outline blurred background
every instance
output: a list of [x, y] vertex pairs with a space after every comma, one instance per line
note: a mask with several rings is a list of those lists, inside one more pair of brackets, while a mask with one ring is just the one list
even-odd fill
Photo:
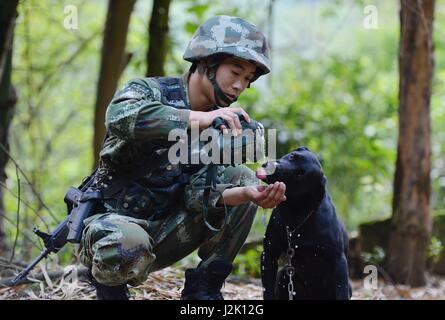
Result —
[[[1, 178], [1, 254], [5, 259], [27, 262], [40, 251], [42, 244], [32, 232], [34, 225], [47, 232], [67, 215], [63, 197], [68, 187], [78, 185], [94, 168], [98, 145], [102, 140], [105, 108], [114, 92], [132, 78], [157, 75], [181, 75], [190, 65], [181, 58], [188, 41], [198, 26], [211, 16], [224, 14], [240, 16], [259, 26], [268, 36], [271, 47], [273, 73], [258, 80], [236, 103], [266, 127], [277, 129], [277, 157], [281, 156], [303, 144], [319, 155], [328, 179], [328, 188], [339, 215], [350, 233], [352, 254], [359, 266], [370, 262], [382, 265], [387, 258], [392, 216], [399, 132], [399, 52], [401, 45], [401, 1], [365, 0], [268, 0], [224, 1], [194, 0], [82, 1], [20, 0], [13, 10], [17, 11], [10, 54], [3, 58], [4, 76], [2, 84], [1, 147], [5, 175]], [[445, 33], [445, 2], [425, 1], [433, 4], [434, 21], [418, 8], [419, 26], [432, 24], [433, 30], [429, 29], [433, 41], [435, 61], [430, 98], [424, 109], [431, 120], [431, 136], [426, 138], [431, 152], [429, 205], [426, 211], [418, 212], [423, 218], [415, 220], [429, 230], [431, 221], [445, 213]], [[262, 239], [270, 212], [259, 210], [247, 243], [236, 260], [236, 273], [242, 276], [260, 277], [259, 258]], [[428, 233], [426, 257], [437, 263], [441, 258], [444, 232]], [[75, 263], [72, 246], [68, 246], [45, 263], [54, 265]], [[178, 264], [182, 266], [198, 263], [193, 254]], [[2, 9], [2, 29], [5, 25], [7, 9]], [[370, 233], [368, 238], [360, 238], [360, 230]], [[8, 1], [3, 7], [13, 7], [16, 1]], [[364, 270], [359, 267], [355, 275], [361, 276]], [[4, 37], [2, 46], [11, 38]]]

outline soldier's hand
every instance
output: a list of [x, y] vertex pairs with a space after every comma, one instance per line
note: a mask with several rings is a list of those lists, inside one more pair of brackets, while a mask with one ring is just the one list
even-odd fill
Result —
[[286, 201], [285, 191], [287, 186], [282, 182], [275, 182], [274, 184], [253, 186], [246, 187], [245, 191], [249, 199], [257, 205], [263, 208], [274, 208], [283, 201]]
[[242, 127], [238, 117], [237, 113], [241, 113], [246, 121], [250, 123], [250, 118], [246, 111], [239, 107], [235, 108], [221, 108], [217, 110], [207, 112], [197, 111], [191, 111], [189, 121], [189, 125], [195, 121], [199, 123], [199, 128], [204, 129], [209, 127], [217, 117], [221, 118], [227, 123], [229, 127], [222, 125], [220, 127], [224, 134], [227, 134], [230, 127], [234, 136], [239, 135], [242, 131]]

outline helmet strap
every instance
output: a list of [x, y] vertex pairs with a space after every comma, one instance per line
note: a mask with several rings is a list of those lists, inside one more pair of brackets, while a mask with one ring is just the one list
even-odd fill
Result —
[[207, 77], [210, 81], [212, 85], [214, 91], [215, 101], [217, 106], [220, 107], [224, 104], [221, 102], [225, 102], [228, 106], [232, 103], [236, 101], [238, 99], [232, 100], [226, 96], [221, 89], [216, 80], [216, 73], [218, 68], [220, 64], [217, 60], [213, 60], [206, 69], [205, 73]]

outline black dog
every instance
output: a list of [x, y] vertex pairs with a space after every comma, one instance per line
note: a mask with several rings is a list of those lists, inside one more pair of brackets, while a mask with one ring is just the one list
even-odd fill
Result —
[[[300, 147], [274, 163], [269, 162], [264, 164], [257, 172], [257, 177], [268, 183], [279, 181], [286, 183], [286, 196], [287, 200], [274, 209], [264, 237], [264, 249], [261, 260], [261, 270], [264, 293], [264, 299], [290, 299], [289, 292], [293, 292], [292, 299], [349, 299], [351, 295], [351, 287], [349, 282], [347, 261], [348, 237], [344, 226], [338, 218], [333, 204], [326, 188], [326, 180], [320, 163], [315, 155], [307, 147]], [[286, 266], [278, 272], [278, 260], [283, 254]], [[287, 265], [290, 258], [291, 267]]]

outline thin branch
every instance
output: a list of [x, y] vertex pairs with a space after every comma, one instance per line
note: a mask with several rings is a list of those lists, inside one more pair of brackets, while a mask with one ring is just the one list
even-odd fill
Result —
[[101, 27], [100, 29], [95, 31], [90, 37], [86, 38], [74, 52], [64, 61], [59, 64], [54, 71], [47, 74], [44, 78], [41, 83], [37, 88], [36, 92], [40, 92], [41, 96], [36, 105], [41, 105], [46, 97], [43, 91], [45, 88], [50, 87], [49, 84], [53, 77], [62, 71], [65, 66], [70, 64], [86, 49], [88, 45], [94, 38], [103, 33], [103, 28]]
[[333, 41], [338, 34], [339, 31], [344, 27], [345, 23], [352, 12], [354, 8], [354, 3], [351, 1], [349, 1], [349, 10], [346, 15], [342, 17], [342, 20], [337, 25], [335, 28], [334, 32], [330, 34], [329, 38], [328, 36], [329, 41], [324, 43], [319, 46], [319, 52], [321, 52], [326, 53], [328, 49], [333, 42]]
[[40, 218], [40, 219], [44, 224], [48, 231], [50, 227], [49, 226], [42, 216], [40, 215], [36, 209], [35, 209], [29, 204], [20, 198], [20, 197], [13, 193], [13, 191], [6, 186], [7, 185], [2, 182], [0, 182], [0, 186], [7, 190], [13, 197], [17, 199], [33, 212], [36, 216]]
[[[37, 130], [39, 130], [39, 119], [36, 115], [37, 109], [33, 103], [34, 99], [33, 91], [33, 74], [30, 70], [33, 64], [32, 59], [31, 50], [32, 44], [30, 28], [30, 14], [29, 16], [30, 8], [25, 5], [24, 10], [24, 29], [25, 33], [24, 37], [25, 41], [25, 52], [24, 54], [27, 67], [25, 78], [26, 78], [27, 95], [26, 99], [27, 111], [28, 118], [25, 125], [27, 130], [25, 130], [29, 137], [31, 149], [31, 154], [37, 154], [36, 149], [40, 135], [32, 131], [33, 127], [32, 126], [33, 122], [35, 125]], [[30, 172], [31, 176], [31, 180], [27, 179], [30, 184], [34, 190], [35, 176], [35, 171], [33, 170]], [[25, 211], [24, 224], [25, 222], [25, 228], [29, 228], [28, 220], [28, 216]], [[38, 207], [42, 207], [39, 202]]]
[[19, 261], [10, 261], [9, 258], [7, 258], [0, 256], [0, 263], [2, 263], [4, 265], [9, 264], [9, 265], [17, 267], [18, 269], [22, 269], [27, 267], [27, 264], [23, 262]]
[[35, 189], [33, 185], [28, 178], [24, 172], [12, 156], [11, 156], [2, 143], [0, 143], [0, 147], [5, 153], [14, 163], [18, 168], [20, 172], [24, 177], [27, 182], [31, 188], [32, 191], [39, 201], [39, 202], [42, 206], [44, 208], [48, 211], [50, 215], [56, 222], [58, 221], [54, 214], [52, 212], [46, 205], [41, 198], [41, 197], [37, 191]]
[[65, 119], [57, 125], [53, 131], [54, 133], [52, 136], [47, 139], [44, 145], [42, 153], [43, 157], [40, 161], [44, 162], [44, 160], [48, 158], [51, 153], [52, 149], [52, 144], [57, 137], [59, 137], [62, 131], [67, 128], [70, 122], [75, 117], [77, 113], [77, 111], [78, 110], [72, 109]]
[[[20, 231], [20, 233], [24, 235], [24, 237], [30, 241], [34, 246], [40, 250], [43, 250], [43, 246], [39, 243], [37, 241], [37, 243], [29, 236], [25, 233], [26, 229], [25, 231]], [[3, 218], [4, 216], [5, 221], [9, 222], [11, 225], [15, 226], [15, 222], [14, 222], [8, 217], [7, 216], [4, 211], [0, 210], [0, 214]]]
[[[19, 285], [38, 282], [39, 281], [45, 281], [45, 274], [42, 272], [33, 277], [29, 277], [30, 279], [27, 278], [20, 281], [15, 284], [12, 284], [12, 280], [16, 277], [11, 277], [0, 280], [0, 287], [13, 287], [17, 285]], [[65, 271], [63, 270], [59, 270], [61, 271], [55, 271], [47, 273], [48, 277], [52, 280], [60, 278], [64, 276], [65, 275]], [[88, 269], [84, 267], [79, 267], [77, 270], [77, 276], [80, 278], [86, 278], [87, 272], [88, 274]]]
[[13, 261], [18, 240], [18, 236], [20, 231], [20, 223], [19, 219], [20, 205], [20, 195], [21, 191], [20, 186], [20, 178], [18, 168], [16, 165], [16, 174], [18, 186], [18, 198], [17, 202], [16, 221], [16, 233], [14, 242], [10, 259], [10, 263]]

